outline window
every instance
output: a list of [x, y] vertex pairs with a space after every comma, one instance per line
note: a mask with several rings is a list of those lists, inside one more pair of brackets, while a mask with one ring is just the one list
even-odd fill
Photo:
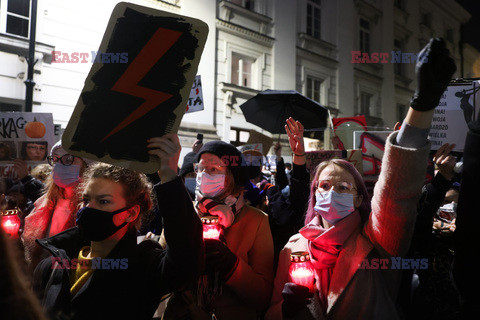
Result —
[[[403, 75], [403, 63], [399, 63], [398, 61], [392, 65], [394, 65], [394, 74], [397, 75]], [[395, 39], [394, 42], [394, 51], [398, 51], [402, 52], [402, 44], [400, 40]]]
[[28, 38], [29, 36], [30, 8], [30, 0], [2, 0], [0, 3], [0, 33], [4, 33], [11, 34]]
[[360, 18], [360, 51], [370, 53], [370, 23], [369, 21], [362, 18]]
[[454, 35], [453, 35], [454, 33], [452, 28], [450, 28], [445, 30], [445, 36], [444, 36], [446, 40], [452, 43], [454, 42]]
[[0, 110], [1, 112], [5, 112], [18, 111], [16, 112], [22, 111], [22, 105], [15, 104], [9, 103], [0, 102]]
[[361, 91], [360, 98], [360, 108], [359, 113], [366, 116], [372, 115], [373, 116], [374, 114], [371, 109], [372, 105], [372, 101], [373, 95], [368, 93], [362, 92]]
[[249, 10], [254, 11], [254, 1], [252, 0], [231, 0], [229, 1], [245, 8]]
[[405, 0], [394, 0], [394, 6], [402, 10], [405, 10]]
[[234, 145], [234, 146], [238, 146], [246, 144], [249, 138], [249, 136], [250, 132], [242, 129], [232, 128], [231, 127], [230, 134], [230, 143]]
[[402, 104], [397, 104], [397, 121], [402, 122], [404, 119], [406, 115], [407, 109], [406, 105]]
[[255, 61], [254, 59], [249, 57], [243, 56], [234, 53], [232, 54], [231, 77], [231, 83], [236, 85], [241, 86], [252, 88], [253, 86], [252, 72]]
[[421, 15], [420, 20], [423, 25], [430, 28], [431, 26], [431, 13], [421, 13]]
[[320, 96], [321, 80], [311, 77], [307, 77], [307, 81], [306, 96], [311, 99], [315, 101], [320, 102]]
[[315, 38], [320, 39], [320, 27], [321, 17], [320, 4], [320, 0], [309, 0], [307, 4], [307, 34]]

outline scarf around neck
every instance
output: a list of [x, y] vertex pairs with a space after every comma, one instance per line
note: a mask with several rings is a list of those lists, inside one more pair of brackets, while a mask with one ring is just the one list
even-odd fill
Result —
[[243, 194], [240, 194], [237, 198], [231, 195], [226, 198], [223, 203], [216, 202], [212, 199], [203, 197], [200, 192], [196, 192], [196, 201], [195, 205], [197, 209], [198, 213], [200, 217], [207, 214], [214, 215], [219, 217], [219, 223], [227, 229], [233, 223], [235, 219], [235, 215], [240, 212], [244, 205], [245, 204]]
[[353, 232], [361, 224], [361, 217], [357, 209], [351, 214], [326, 230], [321, 224], [321, 219], [318, 215], [313, 219], [299, 231], [302, 236], [308, 240], [308, 251], [310, 256], [310, 260], [315, 268], [317, 279], [316, 286], [320, 296], [320, 300], [322, 301], [324, 310], [327, 310], [327, 296], [330, 282], [337, 259], [344, 243]]

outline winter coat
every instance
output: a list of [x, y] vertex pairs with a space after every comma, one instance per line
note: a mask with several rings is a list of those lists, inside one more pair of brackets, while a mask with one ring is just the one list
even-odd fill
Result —
[[[48, 200], [45, 195], [36, 200], [34, 204], [34, 208], [30, 214], [25, 217], [25, 221], [24, 230], [22, 236], [22, 240], [25, 252], [25, 259], [29, 265], [31, 270], [34, 270], [40, 261], [49, 256], [47, 251], [41, 249], [35, 242], [36, 239], [41, 239], [47, 237], [53, 215], [55, 208], [52, 201]], [[70, 211], [70, 217], [66, 222], [62, 229], [66, 230], [75, 226], [76, 212]]]
[[[421, 192], [426, 170], [428, 152], [430, 148], [430, 144], [418, 149], [401, 147], [394, 144], [397, 134], [396, 132], [388, 137], [382, 164], [382, 170], [374, 191], [371, 214], [365, 225], [359, 225], [346, 241], [339, 255], [332, 275], [327, 297], [328, 303], [327, 310], [323, 311], [319, 304], [317, 294], [310, 305], [299, 312], [295, 319], [399, 319], [395, 304], [401, 277], [401, 269], [392, 269], [391, 262], [386, 269], [377, 268], [369, 269], [363, 267], [365, 260], [373, 262], [372, 258], [389, 259], [404, 256], [409, 248], [416, 216], [416, 206]], [[308, 242], [302, 235], [298, 234], [291, 238], [280, 255], [271, 304], [265, 319], [282, 319], [282, 291], [286, 282], [291, 282], [288, 275], [290, 260], [290, 252], [306, 250]]]
[[[269, 226], [267, 214], [246, 204], [237, 215], [232, 225], [223, 232], [228, 247], [239, 259], [239, 263], [232, 276], [224, 283], [221, 296], [215, 297], [213, 306], [217, 320], [254, 320], [266, 310], [270, 300], [273, 281], [273, 242]], [[209, 314], [196, 305], [195, 292], [189, 293], [178, 293], [168, 302], [166, 314], [168, 319], [179, 319], [181, 315], [185, 315], [185, 319], [213, 319]], [[183, 295], [183, 302], [178, 302], [179, 295]], [[176, 300], [174, 308], [172, 301]], [[186, 312], [187, 305], [190, 310]], [[198, 288], [195, 283], [194, 288]]]
[[476, 121], [476, 125], [470, 123], [470, 131], [468, 132], [465, 144], [463, 158], [464, 158], [462, 174], [462, 181], [460, 189], [457, 211], [455, 238], [455, 252], [453, 266], [453, 276], [462, 300], [462, 316], [466, 319], [475, 319], [480, 311], [479, 296], [480, 276], [478, 272], [478, 266], [475, 260], [480, 254], [480, 249], [478, 237], [480, 233], [480, 226], [478, 218], [479, 209], [478, 200], [479, 196], [480, 170], [480, 119]]
[[42, 261], [36, 269], [34, 276], [34, 287], [47, 314], [53, 319], [62, 319], [71, 316], [75, 319], [151, 319], [163, 295], [180, 289], [187, 283], [194, 281], [203, 267], [204, 253], [201, 222], [196, 214], [187, 192], [180, 177], [165, 184], [155, 186], [158, 205], [162, 213], [165, 225], [165, 235], [169, 245], [164, 251], [156, 241], [146, 240], [137, 245], [136, 228], [130, 228], [105, 259], [127, 259], [127, 268], [96, 269], [87, 281], [73, 297], [71, 296], [70, 269], [55, 269], [58, 264], [53, 258], [60, 258], [71, 262], [73, 258], [77, 258], [81, 248], [91, 243], [83, 241], [77, 227], [67, 230], [47, 239], [39, 240], [39, 244], [53, 255]]

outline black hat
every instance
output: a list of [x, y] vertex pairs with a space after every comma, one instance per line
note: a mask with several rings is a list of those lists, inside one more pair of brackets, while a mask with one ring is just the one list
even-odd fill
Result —
[[235, 184], [238, 186], [243, 186], [247, 182], [248, 178], [246, 171], [245, 162], [243, 158], [242, 154], [236, 147], [231, 144], [227, 143], [223, 141], [210, 141], [203, 145], [197, 154], [196, 162], [199, 163], [202, 153], [210, 153], [215, 155], [219, 157], [231, 171], [234, 178]]
[[197, 155], [195, 152], [190, 152], [185, 155], [181, 169], [179, 171], [178, 175], [182, 177], [189, 173], [194, 172], [194, 168], [193, 165], [196, 161]]

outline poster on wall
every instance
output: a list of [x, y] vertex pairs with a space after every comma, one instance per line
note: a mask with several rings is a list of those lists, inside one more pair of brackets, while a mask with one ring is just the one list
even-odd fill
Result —
[[480, 111], [480, 81], [457, 80], [449, 85], [440, 100], [439, 105], [435, 108], [429, 137], [432, 150], [438, 150], [444, 143], [457, 144], [453, 151], [456, 152], [463, 152], [465, 140], [468, 130], [468, 123], [477, 117]]
[[200, 20], [133, 4], [121, 2], [115, 6], [109, 21], [97, 54], [111, 56], [119, 54], [127, 58], [113, 63], [104, 63], [105, 59], [98, 59], [92, 66], [72, 116], [62, 137], [62, 142], [65, 149], [75, 155], [112, 164], [151, 174], [159, 169], [158, 158], [148, 155], [147, 139], [162, 136], [167, 133], [177, 132], [187, 104], [208, 32], [208, 25]]
[[52, 113], [11, 112], [0, 112], [0, 178], [10, 178], [14, 179], [17, 177], [13, 167], [13, 163], [15, 159], [20, 159], [26, 161], [29, 171], [38, 164], [42, 163], [46, 163], [46, 159], [52, 146], [55, 142], [54, 135], [54, 129]]
[[193, 83], [190, 93], [187, 106], [186, 109], [186, 113], [191, 113], [204, 110], [203, 94], [202, 89], [201, 76], [197, 75]]

